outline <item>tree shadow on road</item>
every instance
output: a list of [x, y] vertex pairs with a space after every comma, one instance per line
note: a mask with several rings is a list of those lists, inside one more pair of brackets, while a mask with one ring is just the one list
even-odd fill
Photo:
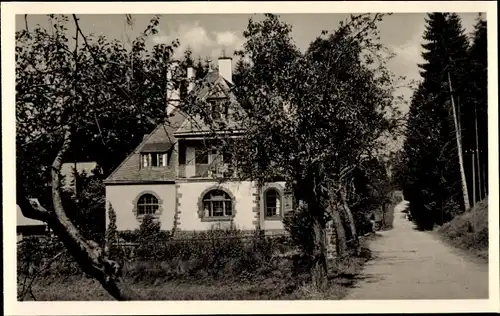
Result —
[[360, 282], [367, 283], [376, 283], [382, 280], [382, 277], [377, 275], [371, 274], [361, 274], [357, 275], [344, 275], [340, 276], [336, 279], [336, 283], [338, 283], [342, 284], [350, 289], [359, 288], [360, 286], [359, 287]]
[[[375, 260], [380, 256], [375, 252], [371, 251], [368, 247], [361, 247], [361, 253], [357, 256], [353, 260], [363, 261], [363, 264], [357, 269], [352, 270], [348, 269], [330, 276], [329, 279], [338, 284], [340, 284], [348, 288], [355, 288], [357, 283], [364, 281], [370, 283], [377, 282], [381, 279], [380, 276], [364, 274], [363, 271], [366, 264], [373, 260]], [[372, 234], [369, 239], [383, 238], [383, 236], [379, 234]], [[365, 242], [368, 239], [368, 238], [365, 238]]]

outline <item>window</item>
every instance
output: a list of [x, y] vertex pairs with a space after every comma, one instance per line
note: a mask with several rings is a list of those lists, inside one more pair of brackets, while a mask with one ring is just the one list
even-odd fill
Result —
[[157, 198], [153, 195], [148, 193], [144, 194], [138, 199], [137, 204], [137, 215], [140, 216], [149, 215], [153, 215], [158, 212], [159, 206], [159, 202]]
[[233, 156], [232, 153], [228, 152], [224, 152], [222, 156], [223, 156], [223, 163], [229, 164], [232, 163]]
[[222, 190], [211, 190], [203, 196], [203, 218], [218, 217], [228, 217], [233, 216], [233, 202], [231, 197], [227, 193]]
[[281, 214], [281, 200], [280, 195], [276, 189], [270, 189], [265, 192], [265, 213], [266, 217], [279, 217]]
[[195, 153], [195, 163], [198, 164], [208, 164], [209, 162], [208, 158], [208, 154], [206, 150], [200, 148], [196, 148]]
[[141, 161], [142, 159], [142, 165], [144, 168], [153, 167], [165, 167], [167, 164], [167, 154], [165, 153], [144, 153], [140, 156], [142, 156]]
[[219, 120], [223, 118], [223, 115], [227, 117], [228, 113], [228, 108], [226, 104], [224, 99], [211, 99], [210, 101], [209, 99], [210, 106], [211, 116], [213, 120]]

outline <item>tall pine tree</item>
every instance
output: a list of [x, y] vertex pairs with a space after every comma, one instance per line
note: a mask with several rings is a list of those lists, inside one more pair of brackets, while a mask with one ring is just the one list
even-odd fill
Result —
[[487, 23], [480, 15], [475, 25], [472, 40], [472, 44], [469, 50], [470, 68], [468, 73], [467, 96], [467, 101], [469, 108], [468, 115], [463, 118], [468, 129], [467, 134], [467, 150], [475, 152], [475, 174], [477, 183], [476, 188], [476, 199], [478, 200], [487, 196], [488, 192], [488, 119], [487, 112], [488, 102], [487, 85], [488, 87], [487, 72]]
[[421, 84], [414, 94], [410, 108], [404, 153], [404, 159], [406, 166], [404, 191], [407, 198], [410, 202], [410, 208], [418, 226], [423, 229], [431, 229], [434, 224], [441, 224], [451, 219], [458, 212], [464, 209], [458, 154], [455, 135], [455, 128], [450, 98], [448, 73], [453, 87], [455, 104], [457, 112], [463, 107], [467, 94], [466, 90], [468, 61], [468, 42], [461, 26], [460, 18], [456, 14], [440, 13], [430, 13], [426, 20], [427, 24], [424, 36], [425, 41], [423, 57], [425, 62], [419, 66], [423, 80]]

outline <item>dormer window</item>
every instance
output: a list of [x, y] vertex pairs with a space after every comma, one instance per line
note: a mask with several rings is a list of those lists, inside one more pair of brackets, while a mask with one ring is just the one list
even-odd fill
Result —
[[172, 147], [170, 143], [147, 143], [140, 149], [141, 155], [141, 168], [159, 168], [166, 167], [168, 163], [168, 152], [170, 152], [170, 148]]
[[216, 98], [218, 99], [213, 98], [215, 99], [209, 99], [208, 101], [210, 105], [210, 110], [211, 118], [214, 120], [220, 120], [228, 114], [228, 110], [226, 106], [224, 106], [224, 99]]
[[141, 156], [142, 166], [143, 168], [156, 167], [166, 167], [167, 163], [167, 153], [142, 153]]

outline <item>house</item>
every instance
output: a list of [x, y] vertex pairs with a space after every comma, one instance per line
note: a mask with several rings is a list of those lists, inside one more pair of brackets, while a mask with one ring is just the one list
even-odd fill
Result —
[[[243, 230], [252, 230], [257, 229], [269, 232], [283, 231], [282, 215], [292, 209], [291, 196], [284, 194], [285, 182], [268, 183], [261, 187], [252, 181], [237, 181], [235, 176], [237, 171], [232, 168], [231, 153], [222, 153], [206, 146], [210, 127], [205, 125], [200, 117], [188, 116], [176, 107], [180, 100], [180, 91], [170, 88], [167, 92], [167, 112], [170, 116], [169, 124], [161, 124], [148, 135], [143, 140], [136, 148], [105, 180], [107, 206], [112, 205], [117, 217], [116, 224], [119, 231], [137, 229], [146, 214], [154, 216], [161, 224], [163, 230], [197, 231], [210, 229], [215, 226], [224, 228], [230, 225]], [[236, 104], [235, 111], [244, 111], [238, 104], [230, 89], [232, 85], [232, 58], [222, 57], [218, 59], [218, 69], [210, 70], [201, 83], [188, 85], [188, 92], [214, 106], [222, 99]], [[244, 132], [237, 124], [229, 119], [225, 130], [220, 132], [230, 131], [236, 137]], [[167, 76], [171, 79], [178, 64], [174, 62]], [[187, 79], [193, 78], [195, 71], [191, 68], [187, 68]], [[217, 111], [212, 111], [213, 115], [218, 115]]]
[[47, 224], [41, 221], [28, 218], [23, 215], [20, 207], [16, 205], [17, 229], [16, 227], [17, 237], [17, 241], [21, 241], [24, 237], [33, 236], [42, 236], [48, 234], [48, 228]]

